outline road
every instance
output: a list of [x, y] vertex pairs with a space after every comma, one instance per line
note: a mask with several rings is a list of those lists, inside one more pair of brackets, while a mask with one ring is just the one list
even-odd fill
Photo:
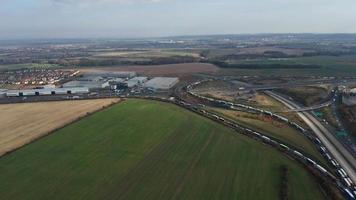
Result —
[[[333, 156], [347, 173], [354, 183], [356, 183], [356, 160], [348, 150], [334, 137], [332, 133], [319, 122], [314, 116], [307, 112], [298, 112], [299, 117], [305, 122], [322, 142]], [[297, 109], [301, 107], [296, 104], [285, 98], [270, 91], [266, 91], [266, 95], [267, 94], [286, 105], [290, 109]]]
[[292, 109], [291, 109], [285, 112], [298, 112], [307, 111], [319, 109], [325, 107], [327, 107], [333, 104], [333, 101], [328, 101], [328, 102], [318, 105], [316, 105], [308, 107], [303, 107]]

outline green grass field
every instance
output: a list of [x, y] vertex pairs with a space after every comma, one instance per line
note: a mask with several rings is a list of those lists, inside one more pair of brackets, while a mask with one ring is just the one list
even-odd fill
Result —
[[349, 67], [353, 68], [356, 67], [356, 55], [347, 55], [343, 56], [321, 56], [299, 57], [294, 58], [272, 59], [259, 59], [240, 61], [232, 61], [232, 63], [237, 64], [287, 64], [285, 65], [292, 64], [302, 64], [315, 65], [319, 65], [327, 67], [338, 67], [342, 68], [345, 67]]
[[163, 57], [182, 56], [192, 57], [196, 58], [199, 57], [199, 54], [194, 52], [178, 50], [169, 50], [164, 49], [160, 50], [156, 50], [136, 51], [119, 51], [105, 52], [101, 52], [94, 55], [96, 57], [110, 57], [129, 58], [159, 58]]
[[233, 131], [207, 119], [173, 105], [158, 102], [139, 100], [128, 100], [68, 126], [50, 135], [0, 159], [0, 199], [22, 200], [61, 199], [177, 199], [253, 199], [274, 200], [279, 198], [279, 190], [281, 183], [281, 166], [286, 166], [288, 170], [288, 199], [325, 199], [318, 185], [307, 171], [295, 161], [289, 159], [276, 150], [268, 146], [241, 135], [236, 135]]
[[[272, 76], [351, 76], [356, 75], [356, 55], [347, 55], [345, 56], [323, 56], [301, 57], [294, 58], [276, 59], [262, 59], [240, 60], [228, 60], [227, 63], [232, 64], [236, 64], [251, 65], [251, 69], [246, 68], [242, 69], [226, 69], [222, 69], [220, 73], [223, 74], [235, 75]], [[267, 67], [273, 65], [313, 65], [317, 65], [321, 68], [305, 68], [275, 69]], [[254, 69], [254, 65], [266, 65], [266, 68], [258, 69]]]

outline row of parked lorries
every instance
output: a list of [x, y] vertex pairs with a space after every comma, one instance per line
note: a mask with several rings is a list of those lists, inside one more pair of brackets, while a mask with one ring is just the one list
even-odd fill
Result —
[[[238, 104], [226, 101], [203, 96], [191, 91], [195, 87], [204, 82], [210, 81], [209, 79], [204, 81], [199, 81], [191, 84], [187, 86], [187, 93], [195, 97], [213, 104], [218, 106], [230, 109], [243, 108], [250, 111], [254, 112], [258, 112], [272, 117], [280, 121], [284, 122], [288, 124], [299, 131], [304, 135], [315, 143], [322, 154], [331, 164], [334, 168], [341, 180], [337, 182], [340, 189], [351, 199], [356, 199], [356, 186], [345, 171], [336, 160], [330, 154], [326, 148], [319, 139], [315, 136], [309, 133], [309, 131], [304, 128], [296, 123], [291, 121], [286, 118], [282, 116], [263, 109], [252, 107], [248, 105]], [[232, 127], [237, 128], [245, 132], [261, 139], [265, 142], [273, 145], [278, 146], [282, 149], [289, 152], [295, 156], [305, 161], [313, 166], [323, 174], [335, 180], [335, 177], [324, 168], [311, 159], [299, 152], [295, 150], [291, 150], [291, 148], [286, 145], [255, 131], [242, 127], [215, 114], [210, 113], [205, 110], [199, 110], [204, 114], [211, 118], [221, 121]], [[183, 102], [178, 102], [186, 107], [193, 106], [189, 104], [184, 102]]]

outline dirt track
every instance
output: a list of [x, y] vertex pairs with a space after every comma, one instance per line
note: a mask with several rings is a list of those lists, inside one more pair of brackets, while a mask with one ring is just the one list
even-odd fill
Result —
[[149, 76], [183, 76], [190, 75], [194, 73], [203, 73], [216, 72], [219, 68], [214, 65], [210, 64], [202, 63], [186, 63], [184, 64], [180, 64], [158, 65], [136, 66], [123, 66], [99, 68], [86, 68], [80, 69], [80, 71], [85, 72], [108, 71], [133, 71], [139, 73], [137, 74], [141, 74]]
[[20, 104], [10, 104], [0, 105], [0, 156], [4, 155], [7, 152], [14, 150], [42, 136], [47, 134], [53, 130], [61, 127], [77, 119], [82, 116], [86, 115], [87, 112], [93, 112], [100, 109], [104, 106], [107, 106], [114, 102], [118, 102], [118, 99], [102, 99], [98, 100], [65, 101], [57, 102], [26, 103]]

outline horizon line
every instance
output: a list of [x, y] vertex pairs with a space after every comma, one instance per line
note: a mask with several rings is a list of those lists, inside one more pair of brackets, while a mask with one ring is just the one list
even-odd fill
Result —
[[135, 36], [129, 37], [131, 36], [125, 37], [100, 37], [102, 36], [94, 37], [36, 37], [16, 38], [18, 37], [10, 38], [0, 38], [0, 41], [29, 41], [34, 40], [32, 41], [43, 40], [128, 40], [151, 39], [168, 39], [172, 38], [195, 37], [203, 37], [226, 36], [245, 36], [252, 35], [250, 36], [256, 35], [254, 36], [273, 35], [355, 35], [356, 37], [356, 31], [355, 33], [343, 32], [329, 32], [325, 33], [319, 32], [284, 32], [276, 33], [263, 32], [259, 33], [234, 33], [218, 34], [220, 33], [214, 34], [184, 34], [180, 35], [160, 36]]

